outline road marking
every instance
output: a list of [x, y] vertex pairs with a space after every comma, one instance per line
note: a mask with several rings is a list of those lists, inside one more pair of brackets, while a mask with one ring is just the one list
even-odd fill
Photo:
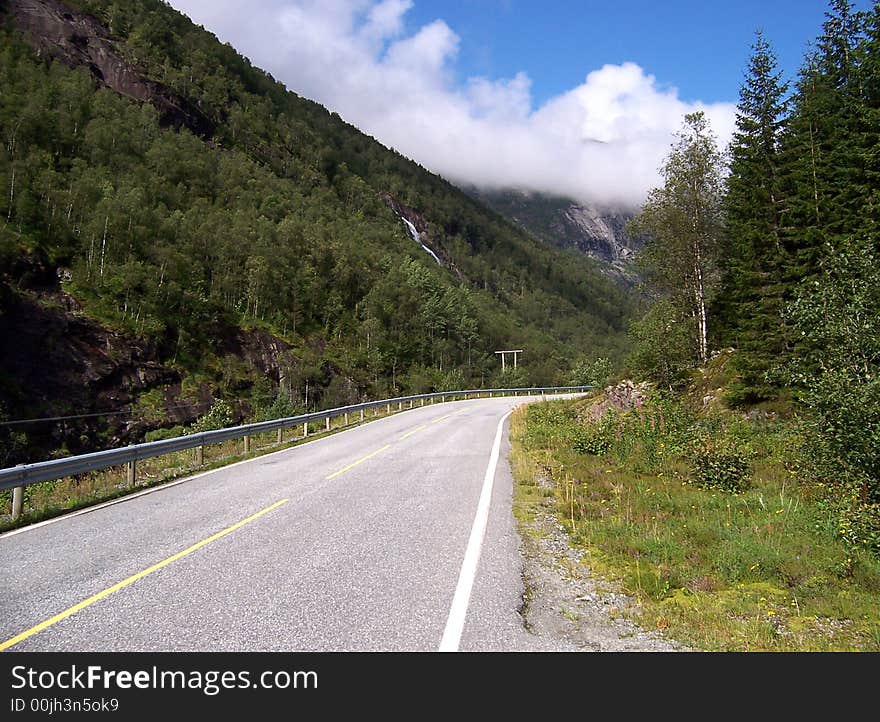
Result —
[[512, 412], [508, 411], [499, 421], [474, 520], [452, 603], [438, 651], [443, 652], [453, 652], [458, 651], [467, 611], [488, 522], [489, 510], [503, 432], [503, 425]]
[[467, 407], [458, 411], [450, 413], [433, 420], [429, 423], [434, 424], [439, 422], [467, 411], [471, 407]]
[[391, 448], [391, 443], [359, 459], [345, 467], [327, 476], [326, 479], [328, 480], [332, 479], [341, 474], [346, 472], [364, 462]]
[[60, 613], [38, 624], [10, 639], [0, 644], [0, 652], [5, 650], [69, 617], [85, 608], [178, 560], [246, 525], [289, 501], [289, 499], [283, 499], [250, 516], [133, 575], [104, 590], [93, 595]]
[[426, 424], [424, 424], [408, 432], [400, 437], [400, 440], [403, 440], [427, 428], [429, 426]]

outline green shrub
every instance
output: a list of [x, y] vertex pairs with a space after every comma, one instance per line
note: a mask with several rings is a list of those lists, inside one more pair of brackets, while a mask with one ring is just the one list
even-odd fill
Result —
[[181, 436], [186, 434], [186, 430], [181, 425], [176, 425], [170, 428], [161, 428], [150, 431], [145, 434], [144, 439], [147, 442], [162, 440]]
[[571, 372], [569, 379], [570, 384], [576, 386], [590, 385], [596, 387], [601, 387], [605, 385], [611, 377], [614, 368], [610, 360], [605, 357], [600, 357], [593, 360], [581, 359], [574, 367]]
[[842, 540], [851, 547], [865, 549], [880, 558], [880, 504], [874, 503], [862, 503], [856, 502], [842, 510], [838, 518], [838, 533]]
[[231, 405], [227, 402], [223, 400], [219, 400], [214, 404], [210, 410], [191, 425], [190, 430], [193, 433], [222, 429], [231, 426], [233, 421], [233, 411]]
[[586, 427], [580, 425], [574, 433], [573, 447], [575, 451], [581, 454], [589, 454], [597, 456], [601, 456], [609, 452], [612, 447], [612, 438], [608, 432], [599, 425]]
[[744, 452], [734, 445], [724, 440], [716, 441], [701, 439], [694, 444], [692, 449], [693, 483], [702, 488], [737, 493], [744, 491], [749, 485], [750, 463]]

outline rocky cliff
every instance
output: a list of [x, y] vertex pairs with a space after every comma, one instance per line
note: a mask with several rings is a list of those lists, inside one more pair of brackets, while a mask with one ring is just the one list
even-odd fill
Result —
[[[216, 398], [216, 387], [205, 382], [184, 391], [181, 371], [161, 362], [155, 344], [105, 327], [86, 316], [74, 298], [60, 290], [20, 290], [11, 293], [7, 287], [0, 302], [0, 406], [9, 420], [46, 419], [8, 428], [28, 433], [28, 446], [11, 461], [17, 463], [43, 460], [60, 447], [76, 454], [141, 441], [145, 433], [154, 429], [191, 423], [210, 409]], [[242, 367], [243, 384], [262, 375], [278, 384], [296, 361], [289, 355], [289, 345], [277, 337], [257, 329], [249, 330], [223, 325], [214, 329], [217, 357], [236, 360]], [[250, 411], [247, 405], [235, 403], [232, 411], [238, 422]]]
[[576, 202], [570, 199], [517, 190], [499, 191], [486, 191], [470, 187], [467, 191], [501, 215], [511, 220], [537, 238], [551, 245], [562, 248], [576, 248], [597, 261], [600, 269], [625, 285], [632, 285], [638, 280], [631, 266], [643, 244], [640, 239], [631, 237], [625, 230], [626, 223], [633, 217], [633, 211], [621, 208], [608, 208]]
[[[6, 0], [6, 22], [15, 27], [40, 56], [57, 60], [70, 67], [85, 67], [97, 81], [122, 95], [136, 100], [149, 102], [156, 108], [164, 126], [185, 127], [200, 137], [209, 138], [213, 135], [214, 125], [207, 115], [191, 103], [160, 84], [145, 78], [139, 69], [126, 60], [117, 40], [109, 35], [105, 27], [89, 15], [77, 12], [54, 0]], [[0, 14], [4, 4], [0, 3]]]

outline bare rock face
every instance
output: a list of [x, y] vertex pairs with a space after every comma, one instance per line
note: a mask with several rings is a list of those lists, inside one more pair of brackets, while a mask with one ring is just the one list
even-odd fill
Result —
[[648, 399], [649, 385], [645, 382], [637, 384], [627, 379], [615, 385], [606, 387], [601, 398], [584, 410], [580, 412], [581, 420], [590, 423], [598, 421], [610, 410], [626, 410], [643, 406]]
[[577, 246], [586, 253], [602, 259], [610, 263], [619, 262], [629, 262], [635, 259], [637, 245], [627, 235], [624, 229], [628, 219], [627, 215], [619, 211], [603, 211], [596, 207], [572, 203], [565, 211], [558, 225], [561, 234], [567, 237], [570, 243]]
[[75, 301], [64, 293], [56, 297], [12, 296], [5, 301], [0, 318], [0, 377], [15, 381], [14, 387], [5, 384], [0, 390], [0, 396], [9, 416], [27, 418], [95, 414], [88, 418], [49, 424], [41, 422], [28, 427], [30, 461], [42, 460], [47, 450], [64, 444], [71, 452], [89, 451], [99, 429], [125, 441], [137, 433], [129, 416], [119, 411], [130, 407], [143, 392], [180, 382], [179, 372], [160, 363], [153, 345], [104, 328], [79, 314]]
[[164, 125], [187, 128], [200, 137], [208, 138], [213, 135], [214, 125], [200, 109], [162, 85], [146, 78], [141, 70], [130, 63], [123, 57], [117, 41], [100, 22], [91, 16], [74, 11], [56, 0], [6, 0], [6, 11], [11, 22], [40, 56], [55, 59], [71, 67], [86, 67], [95, 79], [123, 96], [150, 103], [159, 111], [160, 120]]
[[631, 287], [639, 282], [632, 263], [643, 245], [643, 239], [631, 237], [626, 230], [626, 225], [633, 216], [634, 210], [621, 207], [604, 207], [536, 192], [515, 189], [497, 190], [486, 190], [470, 187], [467, 192], [519, 226], [536, 238], [550, 245], [562, 248], [575, 248], [597, 261], [600, 270], [626, 287]]

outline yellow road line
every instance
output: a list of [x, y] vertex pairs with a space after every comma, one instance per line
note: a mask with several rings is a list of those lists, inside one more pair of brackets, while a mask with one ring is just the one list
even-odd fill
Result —
[[58, 614], [38, 624], [8, 640], [0, 644], [0, 651], [5, 650], [71, 616], [77, 612], [168, 565], [211, 543], [253, 521], [290, 500], [283, 499], [258, 512], [187, 548], [161, 561], [86, 599]]
[[416, 428], [401, 436], [399, 440], [403, 440], [427, 428], [428, 424], [424, 424]]
[[445, 415], [431, 421], [432, 424], [437, 423], [444, 420], [462, 413], [465, 411], [469, 410], [470, 407], [468, 407], [452, 413], [450, 413]]
[[363, 457], [343, 468], [331, 474], [326, 477], [327, 480], [332, 479], [339, 475], [348, 471], [362, 463], [374, 457], [390, 448], [391, 444], [385, 446]]

